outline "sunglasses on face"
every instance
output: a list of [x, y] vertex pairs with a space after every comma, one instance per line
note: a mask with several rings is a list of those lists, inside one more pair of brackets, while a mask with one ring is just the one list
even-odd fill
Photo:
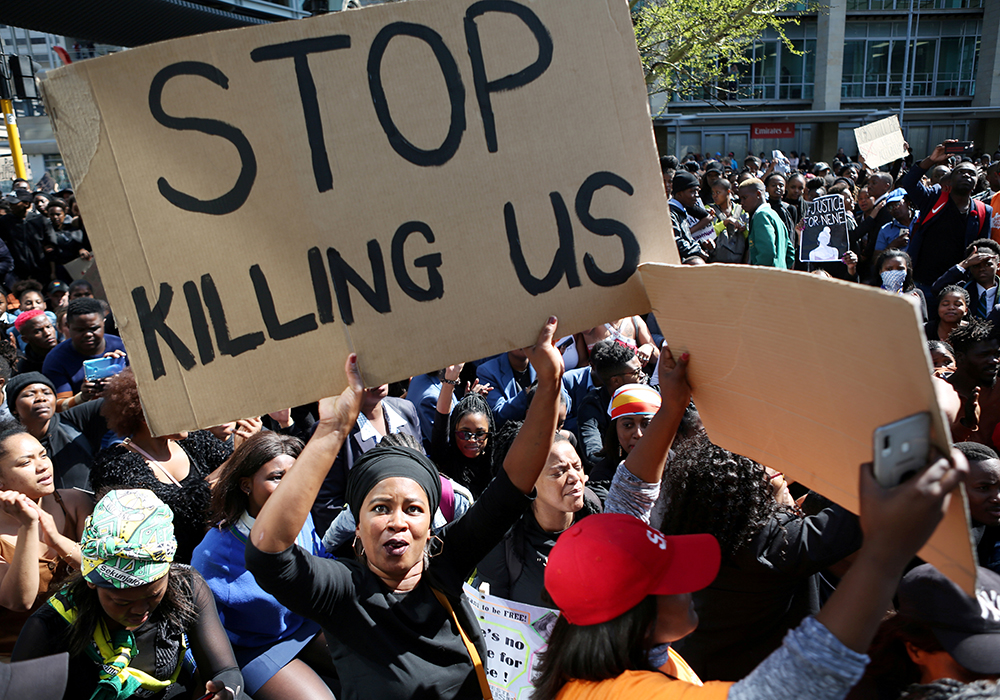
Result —
[[458, 430], [455, 434], [457, 438], [468, 441], [483, 442], [491, 435], [491, 433], [484, 431], [473, 432], [465, 430]]

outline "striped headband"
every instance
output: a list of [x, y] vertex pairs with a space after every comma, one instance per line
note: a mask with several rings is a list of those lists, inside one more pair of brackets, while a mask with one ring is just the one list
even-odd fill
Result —
[[659, 410], [661, 403], [660, 395], [656, 390], [646, 384], [627, 384], [622, 386], [615, 392], [608, 409], [608, 413], [612, 420], [625, 416], [634, 415], [653, 415]]

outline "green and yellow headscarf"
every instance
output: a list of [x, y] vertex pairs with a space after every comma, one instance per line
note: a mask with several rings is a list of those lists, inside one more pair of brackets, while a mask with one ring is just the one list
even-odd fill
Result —
[[173, 526], [173, 513], [152, 491], [141, 489], [123, 489], [110, 492], [97, 503], [92, 514], [87, 519], [81, 541], [82, 559], [82, 573], [85, 579], [99, 587], [132, 588], [155, 582], [168, 572], [177, 547]]

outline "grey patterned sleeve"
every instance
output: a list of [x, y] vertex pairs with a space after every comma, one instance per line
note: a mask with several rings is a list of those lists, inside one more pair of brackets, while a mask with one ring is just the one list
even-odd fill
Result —
[[869, 660], [868, 656], [853, 651], [844, 646], [823, 624], [810, 616], [805, 619], [800, 626], [787, 634], [782, 645], [763, 661], [753, 672], [730, 688], [727, 700], [800, 700], [805, 697], [814, 700], [841, 700], [860, 679]]
[[652, 508], [658, 497], [660, 489], [660, 483], [650, 483], [642, 481], [626, 469], [624, 461], [618, 466], [615, 474], [604, 505], [604, 513], [616, 513], [632, 515], [648, 524]]

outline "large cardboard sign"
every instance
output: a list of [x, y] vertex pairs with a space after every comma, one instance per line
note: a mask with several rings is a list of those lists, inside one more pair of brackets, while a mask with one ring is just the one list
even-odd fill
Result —
[[906, 156], [907, 152], [904, 145], [904, 140], [898, 119], [895, 115], [854, 129], [859, 154], [863, 157], [867, 166], [876, 168]]
[[[691, 351], [689, 375], [695, 401], [710, 438], [717, 444], [780, 471], [857, 513], [858, 465], [872, 460], [874, 428], [925, 410], [931, 412], [931, 440], [942, 452], [947, 450], [951, 436], [938, 406], [918, 307], [906, 297], [875, 289], [798, 272], [743, 266], [712, 265], [698, 268], [649, 264], [639, 268], [655, 316], [674, 352]], [[976, 574], [963, 489], [951, 501], [950, 511], [920, 554], [972, 595]]]
[[800, 250], [800, 259], [804, 262], [822, 262], [839, 261], [849, 250], [849, 242], [847, 226], [847, 214], [843, 197], [839, 193], [816, 198], [810, 202], [803, 215], [803, 229]]
[[355, 349], [366, 384], [375, 385], [531, 343], [548, 315], [558, 314], [564, 334], [649, 308], [636, 272], [639, 261], [677, 261], [628, 6], [619, 0], [423, 0], [175, 40], [74, 64], [48, 73], [43, 83], [46, 104], [85, 215], [103, 279], [137, 375], [151, 430], [160, 435], [299, 404], [341, 391], [343, 357]]
[[476, 613], [487, 646], [487, 657], [484, 661], [487, 677], [494, 700], [529, 700], [533, 693], [534, 668], [539, 658], [539, 654], [545, 650], [551, 630], [559, 616], [559, 611], [526, 604], [478, 592], [466, 583], [463, 590]]

